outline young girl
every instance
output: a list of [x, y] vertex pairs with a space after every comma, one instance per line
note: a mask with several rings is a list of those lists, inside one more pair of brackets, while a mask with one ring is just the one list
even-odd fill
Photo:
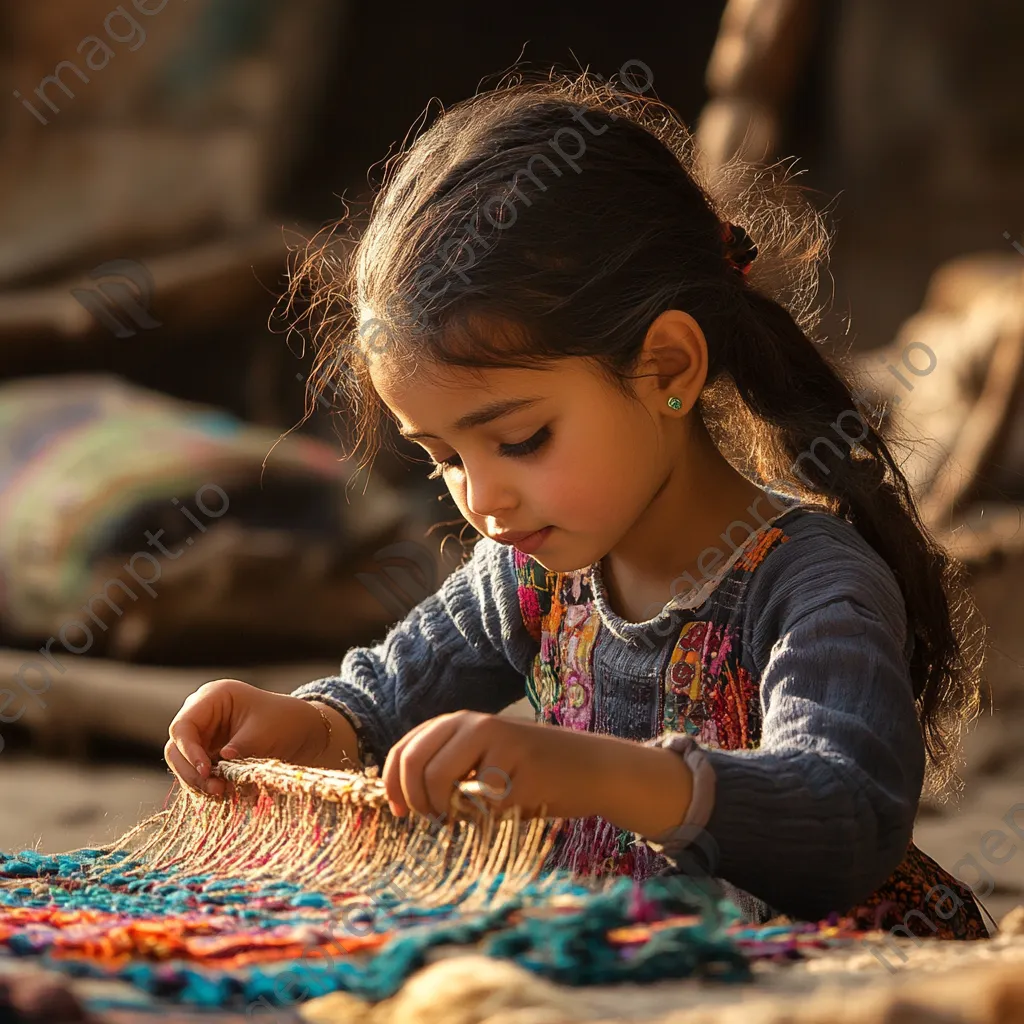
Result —
[[[165, 757], [182, 782], [219, 796], [225, 788], [209, 771], [216, 757], [265, 756], [316, 766], [380, 766], [394, 813], [445, 814], [455, 783], [476, 771], [495, 790], [497, 806], [571, 819], [551, 859], [557, 866], [643, 878], [661, 870], [707, 871], [754, 920], [852, 914], [866, 927], [903, 928], [927, 936], [979, 938], [987, 932], [972, 894], [910, 841], [927, 768], [939, 784], [952, 779], [956, 734], [977, 704], [980, 642], [954, 564], [926, 533], [894, 456], [805, 328], [824, 235], [818, 219], [757, 181], [741, 191], [704, 181], [685, 128], [671, 109], [580, 76], [502, 86], [448, 109], [393, 165], [341, 282], [327, 252], [312, 254], [290, 293], [313, 283], [312, 309], [325, 313], [317, 377], [345, 391], [371, 459], [388, 419], [429, 454], [464, 518], [482, 535], [469, 559], [374, 647], [349, 650], [338, 674], [278, 696], [231, 679], [208, 683], [189, 698], [171, 725]], [[536, 724], [496, 715], [526, 692], [536, 712]]]

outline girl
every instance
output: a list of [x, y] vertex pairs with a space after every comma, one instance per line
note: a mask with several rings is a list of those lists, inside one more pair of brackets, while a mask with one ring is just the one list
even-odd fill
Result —
[[[189, 698], [171, 725], [166, 759], [183, 782], [219, 796], [225, 784], [209, 775], [216, 757], [265, 756], [316, 766], [380, 766], [394, 813], [444, 814], [455, 783], [476, 771], [494, 788], [497, 806], [571, 819], [551, 859], [554, 865], [641, 878], [672, 869], [710, 872], [754, 920], [852, 914], [863, 925], [964, 939], [987, 934], [972, 893], [911, 843], [926, 767], [937, 784], [952, 779], [957, 729], [977, 707], [980, 641], [955, 565], [927, 534], [893, 454], [806, 330], [824, 236], [819, 219], [759, 180], [741, 191], [703, 180], [687, 131], [671, 109], [580, 76], [502, 86], [450, 108], [393, 165], [341, 282], [326, 251], [312, 254], [289, 293], [313, 286], [311, 309], [325, 313], [316, 377], [345, 389], [369, 463], [388, 419], [429, 454], [464, 518], [482, 535], [470, 558], [375, 647], [349, 650], [338, 674], [278, 696], [230, 679], [208, 683]], [[495, 715], [525, 692], [538, 722]]]

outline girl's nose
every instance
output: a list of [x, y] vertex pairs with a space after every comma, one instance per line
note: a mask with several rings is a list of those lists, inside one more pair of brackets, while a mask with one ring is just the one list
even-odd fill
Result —
[[502, 474], [493, 470], [485, 471], [477, 469], [468, 470], [465, 475], [466, 497], [466, 507], [474, 516], [501, 518], [517, 506], [515, 494]]

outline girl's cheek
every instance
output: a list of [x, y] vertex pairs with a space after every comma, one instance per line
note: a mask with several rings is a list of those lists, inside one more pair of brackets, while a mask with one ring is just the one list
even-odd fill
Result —
[[450, 493], [457, 506], [464, 517], [471, 520], [474, 518], [468, 509], [466, 498], [466, 489], [464, 483], [453, 485], [450, 481], [447, 485]]

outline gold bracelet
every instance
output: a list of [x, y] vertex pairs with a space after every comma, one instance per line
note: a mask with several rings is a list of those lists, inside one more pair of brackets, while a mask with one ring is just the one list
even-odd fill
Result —
[[330, 750], [332, 739], [332, 726], [330, 721], [322, 707], [315, 703], [311, 702], [311, 704], [319, 714], [327, 729], [327, 744], [325, 748], [325, 753]]

